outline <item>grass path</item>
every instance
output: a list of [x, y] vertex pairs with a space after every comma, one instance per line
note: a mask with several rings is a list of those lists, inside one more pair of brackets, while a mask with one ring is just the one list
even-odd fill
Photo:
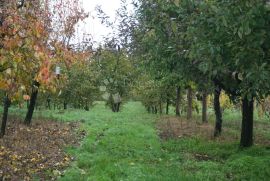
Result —
[[[226, 180], [269, 180], [270, 176], [270, 149], [262, 146], [255, 146], [249, 149], [244, 150], [240, 150], [238, 146], [238, 142], [232, 143], [220, 143], [216, 141], [203, 140], [197, 137], [176, 139], [165, 141], [159, 138], [155, 126], [155, 122], [158, 117], [147, 113], [141, 104], [137, 102], [132, 102], [125, 105], [123, 109], [120, 113], [113, 113], [100, 102], [90, 112], [75, 110], [69, 110], [63, 113], [58, 111], [46, 111], [36, 112], [36, 116], [38, 116], [65, 121], [83, 121], [82, 127], [87, 133], [86, 137], [79, 148], [68, 148], [67, 151], [75, 157], [76, 161], [72, 163], [71, 167], [65, 171], [64, 176], [58, 179], [62, 181], [149, 181], [169, 181], [198, 180], [204, 181], [211, 180], [215, 181]], [[16, 114], [21, 114], [18, 110]]]
[[146, 113], [140, 103], [133, 103], [125, 106], [124, 111], [120, 113], [113, 113], [109, 110], [105, 110], [102, 105], [96, 106], [88, 115], [82, 114], [87, 117], [81, 117], [85, 122], [89, 134], [83, 143], [81, 148], [69, 151], [77, 157], [77, 161], [72, 169], [68, 170], [65, 177], [60, 180], [64, 180], [131, 180], [162, 180], [171, 180], [177, 176], [172, 172], [167, 169], [167, 163], [163, 161], [165, 156], [167, 155], [165, 151], [162, 151], [160, 139], [157, 135], [154, 125], [155, 117]]

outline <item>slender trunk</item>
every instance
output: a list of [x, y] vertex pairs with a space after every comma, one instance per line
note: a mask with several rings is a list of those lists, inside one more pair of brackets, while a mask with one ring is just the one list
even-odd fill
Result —
[[1, 130], [0, 134], [0, 138], [4, 138], [3, 137], [5, 134], [7, 120], [8, 114], [8, 110], [10, 106], [11, 103], [9, 98], [7, 97], [9, 96], [5, 96], [4, 101], [4, 110], [2, 120]]
[[27, 102], [27, 109], [29, 109], [30, 101], [29, 100], [25, 101]]
[[117, 102], [117, 112], [121, 111], [120, 110], [120, 107], [121, 103], [120, 101], [118, 104]]
[[31, 123], [32, 118], [36, 102], [38, 93], [38, 89], [40, 85], [37, 81], [34, 81], [34, 82], [31, 95], [30, 100], [29, 108], [28, 109], [24, 122], [26, 125], [30, 125]]
[[187, 118], [188, 120], [192, 118], [192, 91], [191, 87], [188, 88], [187, 97], [188, 102], [187, 111]]
[[68, 109], [67, 108], [67, 103], [64, 99], [63, 107], [64, 105], [64, 110]]
[[154, 106], [151, 106], [151, 111], [153, 115], [155, 112]]
[[221, 90], [219, 86], [216, 86], [214, 94], [214, 108], [216, 119], [215, 127], [214, 136], [216, 137], [220, 135], [222, 130], [222, 114], [220, 104], [219, 97], [220, 99]]
[[51, 99], [49, 98], [47, 98], [47, 107], [50, 111], [51, 109]]
[[253, 142], [253, 119], [254, 105], [254, 101], [252, 97], [252, 100], [250, 100], [246, 97], [244, 97], [242, 101], [242, 126], [241, 135], [240, 146], [243, 147], [248, 147], [252, 146]]
[[180, 91], [180, 86], [178, 86], [176, 92], [176, 103], [175, 101], [176, 107], [176, 116], [180, 116], [180, 100], [181, 94], [180, 96], [181, 91], [180, 93], [181, 89]]
[[169, 98], [167, 98], [166, 103], [166, 113], [168, 116], [169, 112], [169, 108], [170, 102]]
[[88, 111], [89, 111], [89, 106], [87, 101], [86, 100], [85, 106], [85, 110]]
[[208, 122], [207, 117], [207, 98], [208, 96], [206, 91], [204, 91], [202, 95], [202, 122], [204, 123]]
[[150, 113], [151, 111], [151, 107], [149, 105], [147, 108], [147, 112]]

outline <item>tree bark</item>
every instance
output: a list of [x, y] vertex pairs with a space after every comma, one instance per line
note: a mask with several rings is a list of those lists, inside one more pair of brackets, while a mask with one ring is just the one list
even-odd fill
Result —
[[170, 114], [169, 113], [169, 110], [170, 100], [171, 99], [167, 98], [166, 103], [166, 115]]
[[159, 105], [159, 113], [162, 114], [163, 112], [162, 106], [162, 102], [160, 100]]
[[121, 111], [120, 110], [120, 107], [121, 103], [120, 101], [118, 104], [117, 102], [117, 112]]
[[192, 117], [192, 91], [191, 87], [188, 88], [187, 97], [188, 102], [187, 111], [187, 118], [189, 121]]
[[47, 100], [47, 107], [50, 111], [51, 109], [51, 98], [48, 97]]
[[0, 138], [4, 138], [3, 137], [5, 134], [7, 120], [8, 114], [8, 110], [10, 106], [11, 102], [9, 98], [7, 97], [9, 96], [5, 96], [4, 101], [4, 109], [3, 114], [1, 127]]
[[151, 113], [151, 107], [149, 105], [147, 108], [147, 112], [150, 113]]
[[87, 101], [85, 104], [84, 110], [89, 111], [89, 106]]
[[63, 107], [65, 111], [67, 108], [67, 102], [65, 100], [63, 104], [64, 107]]
[[203, 91], [202, 98], [202, 122], [204, 123], [208, 122], [207, 117], [207, 99], [208, 95], [206, 91]]
[[180, 87], [179, 85], [176, 90], [176, 103], [175, 101], [176, 107], [176, 116], [180, 116], [180, 100], [181, 94], [180, 96], [181, 92]]
[[216, 119], [215, 127], [214, 136], [216, 137], [220, 135], [222, 130], [222, 114], [220, 104], [220, 100], [219, 100], [221, 92], [221, 90], [219, 86], [216, 86], [214, 94], [214, 108]]
[[156, 107], [152, 106], [151, 107], [152, 114], [155, 114], [155, 108]]
[[29, 100], [25, 101], [27, 102], [27, 109], [29, 109], [30, 101]]
[[24, 122], [26, 125], [30, 125], [31, 123], [32, 118], [36, 102], [38, 93], [38, 89], [40, 85], [39, 82], [35, 81], [34, 82], [31, 95], [30, 99], [30, 103], [28, 109]]
[[245, 96], [242, 100], [242, 126], [241, 135], [240, 146], [243, 147], [249, 147], [253, 145], [253, 120], [254, 106], [254, 102], [253, 98], [250, 100], [246, 97]]

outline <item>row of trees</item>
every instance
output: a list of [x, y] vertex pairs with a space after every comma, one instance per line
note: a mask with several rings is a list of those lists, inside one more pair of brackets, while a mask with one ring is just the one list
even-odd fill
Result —
[[[270, 21], [269, 16], [270, 10], [266, 2], [262, 0], [243, 1], [239, 0], [227, 1], [221, 1], [217, 0], [209, 1], [178, 0], [162, 1], [154, 0], [142, 1], [138, 0], [133, 3], [137, 7], [135, 17], [130, 18], [130, 22], [136, 22], [136, 27], [130, 28], [131, 40], [128, 45], [132, 48], [132, 53], [140, 59], [146, 73], [143, 76], [148, 80], [143, 80], [143, 85], [145, 91], [143, 95], [151, 99], [141, 99], [150, 101], [145, 103], [147, 108], [156, 110], [161, 101], [169, 103], [173, 100], [176, 107], [176, 113], [179, 114], [179, 104], [182, 90], [187, 90], [187, 118], [190, 118], [192, 113], [192, 99], [195, 89], [199, 94], [202, 100], [203, 114], [203, 120], [206, 120], [206, 98], [208, 94], [214, 94], [214, 107], [216, 118], [215, 137], [221, 133], [222, 123], [222, 112], [220, 106], [220, 96], [222, 89], [230, 96], [231, 102], [242, 102], [242, 128], [240, 145], [247, 148], [253, 144], [253, 107], [255, 98], [259, 101], [269, 95], [269, 75], [270, 71], [269, 62], [269, 25]], [[175, 93], [173, 98], [171, 93]]]
[[[88, 16], [79, 5], [78, 1], [68, 0], [64, 3], [51, 1], [13, 1], [0, 3], [2, 11], [1, 24], [0, 88], [5, 92], [4, 111], [2, 123], [1, 135], [4, 136], [8, 110], [11, 102], [22, 100], [23, 96], [29, 100], [28, 111], [25, 120], [25, 124], [30, 124], [39, 91], [42, 93], [38, 99], [50, 109], [52, 105], [62, 104], [64, 109], [70, 106], [88, 110], [95, 100], [105, 100], [112, 111], [118, 112], [123, 102], [134, 95], [141, 100], [149, 112], [162, 113], [164, 105], [168, 114], [170, 105], [174, 106], [177, 117], [185, 110], [187, 114], [187, 119], [192, 119], [192, 110], [199, 107], [196, 103], [201, 101], [203, 123], [207, 121], [207, 105], [208, 95], [213, 94], [213, 105], [216, 117], [215, 136], [221, 135], [222, 127], [222, 112], [220, 104], [220, 98], [223, 90], [233, 103], [242, 103], [242, 123], [241, 146], [248, 147], [253, 143], [253, 103], [256, 98], [259, 102], [269, 95], [269, 47], [267, 43], [269, 39], [269, 7], [263, 0], [247, 1], [213, 1], [175, 0], [166, 1], [152, 0], [145, 1], [139, 0], [134, 1], [135, 11], [134, 15], [130, 15], [125, 7], [126, 3], [122, 0], [123, 6], [117, 12], [120, 23], [115, 25], [107, 21], [106, 16], [102, 10], [98, 9], [101, 20], [118, 30], [112, 34], [113, 38], [107, 38], [104, 44], [94, 51], [89, 41], [85, 43], [73, 44], [76, 24]], [[57, 75], [53, 72], [57, 66], [61, 67], [61, 76]], [[185, 100], [182, 95], [187, 95]], [[197, 101], [193, 101], [196, 95]]]
[[[23, 97], [29, 97], [30, 101], [27, 113], [25, 119], [25, 124], [30, 125], [37, 97], [39, 91], [54, 91], [58, 85], [64, 78], [59, 79], [54, 72], [55, 68], [61, 65], [67, 68], [77, 61], [82, 61], [86, 52], [82, 50], [75, 50], [70, 45], [70, 41], [73, 37], [75, 30], [75, 25], [87, 16], [79, 5], [78, 1], [69, 0], [62, 2], [37, 0], [39, 1], [25, 0], [20, 1], [14, 0], [9, 1], [1, 1], [0, 6], [1, 11], [0, 30], [1, 34], [0, 41], [0, 88], [5, 93], [4, 108], [0, 136], [4, 136], [9, 107], [12, 102], [18, 101], [22, 101]], [[59, 25], [56, 28], [55, 24]]]
[[39, 97], [39, 105], [51, 109], [52, 107], [66, 109], [69, 107], [77, 109], [81, 109], [82, 108], [88, 111], [95, 101], [106, 101], [106, 105], [114, 112], [119, 112], [121, 105], [131, 96], [129, 95], [135, 72], [132, 63], [126, 54], [124, 50], [122, 50], [113, 44], [111, 45], [107, 44], [93, 52], [92, 56], [88, 57], [88, 60], [84, 62], [78, 62], [73, 64], [71, 69], [64, 69], [62, 70], [66, 76], [64, 82], [59, 85], [55, 94], [48, 92], [42, 93]]

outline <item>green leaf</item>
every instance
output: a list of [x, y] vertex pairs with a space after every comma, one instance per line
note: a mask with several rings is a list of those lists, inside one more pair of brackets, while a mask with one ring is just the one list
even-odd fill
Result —
[[242, 32], [240, 31], [238, 31], [238, 35], [241, 40], [242, 38]]
[[174, 0], [174, 4], [178, 7], [179, 7], [180, 1], [181, 0]]
[[226, 20], [224, 16], [222, 16], [222, 21], [224, 26], [227, 27], [228, 27], [227, 21]]

